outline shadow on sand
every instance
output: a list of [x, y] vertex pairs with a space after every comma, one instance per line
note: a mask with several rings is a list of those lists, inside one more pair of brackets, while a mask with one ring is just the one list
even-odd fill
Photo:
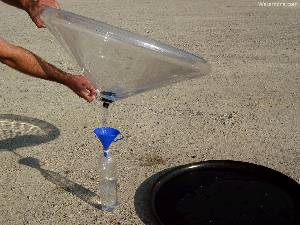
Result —
[[21, 158], [18, 162], [23, 165], [36, 169], [40, 172], [43, 177], [54, 184], [75, 196], [79, 198], [93, 207], [97, 209], [101, 209], [101, 203], [100, 198], [97, 194], [82, 186], [72, 181], [67, 178], [60, 175], [60, 174], [53, 171], [48, 170], [41, 167], [39, 160], [32, 157], [28, 157], [24, 158]]
[[95, 193], [84, 187], [53, 171], [42, 168], [39, 160], [32, 157], [23, 158], [23, 156], [15, 151], [19, 148], [38, 145], [44, 143], [54, 140], [60, 135], [59, 129], [55, 126], [45, 121], [33, 118], [10, 114], [0, 114], [0, 152], [4, 151], [8, 151], [14, 154], [19, 159], [18, 162], [23, 165], [36, 169], [49, 181], [68, 192], [79, 198], [93, 207], [97, 209], [101, 209], [101, 204], [100, 197]]
[[159, 225], [156, 221], [151, 209], [152, 204], [151, 195], [152, 188], [154, 184], [158, 179], [160, 177], [164, 174], [172, 170], [172, 168], [168, 168], [157, 173], [148, 178], [140, 185], [136, 191], [134, 198], [135, 211], [142, 221], [147, 225]]
[[34, 118], [10, 114], [0, 114], [0, 151], [13, 151], [19, 148], [37, 145], [51, 141], [57, 138], [60, 134], [59, 129], [53, 125], [45, 121]]

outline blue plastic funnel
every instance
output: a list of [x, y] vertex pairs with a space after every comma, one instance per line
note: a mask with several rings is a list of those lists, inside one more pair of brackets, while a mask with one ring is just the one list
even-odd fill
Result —
[[94, 128], [94, 133], [95, 133], [98, 139], [99, 139], [103, 146], [103, 148], [106, 152], [108, 150], [112, 142], [117, 142], [117, 141], [122, 139], [122, 137], [118, 138], [117, 137], [121, 134], [120, 131], [114, 128], [110, 127], [100, 127], [95, 129]]

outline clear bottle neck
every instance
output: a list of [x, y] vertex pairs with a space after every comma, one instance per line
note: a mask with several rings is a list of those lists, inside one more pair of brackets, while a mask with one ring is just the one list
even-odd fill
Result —
[[111, 155], [109, 151], [107, 150], [106, 152], [104, 149], [103, 154], [104, 158], [109, 159], [111, 158]]

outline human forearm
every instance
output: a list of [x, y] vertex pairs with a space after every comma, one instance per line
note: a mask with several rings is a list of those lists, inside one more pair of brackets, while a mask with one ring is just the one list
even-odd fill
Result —
[[96, 90], [92, 83], [82, 75], [72, 75], [62, 71], [54, 66], [41, 59], [41, 58], [29, 51], [20, 47], [15, 46], [8, 43], [4, 40], [0, 38], [0, 62], [1, 62], [19, 71], [34, 77], [57, 82], [63, 84], [68, 87], [72, 90], [79, 96], [90, 102], [94, 100], [96, 96]]
[[2, 57], [0, 54], [0, 61], [9, 66], [21, 72], [29, 75], [47, 80], [54, 81], [60, 83], [65, 84], [68, 79], [70, 75], [64, 72], [52, 65], [46, 62], [31, 52], [27, 50], [20, 47], [7, 44], [7, 45], [2, 48], [1, 45]]

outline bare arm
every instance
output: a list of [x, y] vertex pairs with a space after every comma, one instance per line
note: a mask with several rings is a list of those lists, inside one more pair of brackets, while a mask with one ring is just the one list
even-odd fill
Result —
[[21, 72], [32, 76], [37, 77], [48, 80], [55, 81], [59, 83], [64, 83], [68, 76], [67, 74], [54, 67], [54, 66], [44, 61], [39, 57], [27, 50], [23, 48], [16, 46], [12, 45], [8, 43], [2, 39], [0, 42], [0, 61], [5, 64]]
[[23, 73], [27, 74], [31, 76], [36, 77], [43, 79], [52, 81], [63, 84], [67, 86], [75, 92], [76, 94], [90, 102], [94, 99], [96, 95], [96, 91], [92, 84], [83, 76], [72, 75], [62, 71], [54, 66], [48, 63], [33, 53], [23, 48], [16, 46], [10, 44], [4, 40], [0, 38], [0, 61], [5, 64]]

